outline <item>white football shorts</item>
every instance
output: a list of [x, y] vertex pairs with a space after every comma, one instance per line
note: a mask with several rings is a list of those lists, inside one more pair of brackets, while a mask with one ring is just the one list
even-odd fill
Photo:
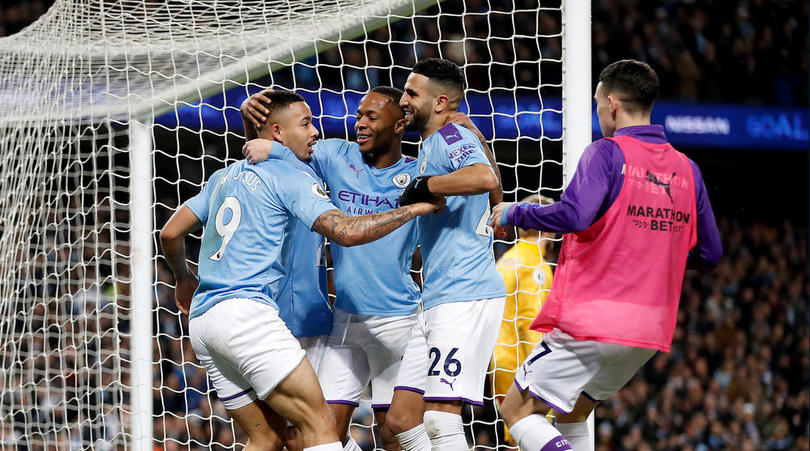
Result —
[[301, 337], [296, 337], [307, 358], [316, 374], [318, 373], [319, 366], [324, 356], [325, 349], [325, 345], [328, 335], [317, 335], [319, 336]]
[[390, 406], [393, 395], [394, 385], [407, 344], [417, 320], [417, 312], [408, 315], [387, 317], [367, 315], [351, 314], [335, 308], [332, 330], [326, 341], [326, 345], [318, 372], [319, 378], [325, 399], [331, 404], [339, 403], [357, 406], [367, 386], [371, 383], [371, 402], [373, 408], [386, 408]]
[[[401, 377], [397, 381], [397, 389], [424, 390], [424, 401], [462, 401], [476, 405], [482, 405], [486, 373], [498, 338], [505, 305], [505, 297], [491, 299], [441, 304], [424, 311], [424, 339], [412, 338], [402, 364]], [[405, 377], [411, 377], [416, 381], [407, 381]]]
[[195, 354], [211, 379], [220, 400], [227, 410], [234, 410], [247, 405], [257, 399], [264, 400], [289, 373], [298, 366], [305, 353], [279, 316], [276, 308], [247, 298], [232, 298], [218, 303], [202, 315], [191, 319], [189, 323], [190, 338]]
[[545, 335], [516, 373], [515, 383], [521, 391], [528, 389], [531, 395], [560, 412], [570, 413], [581, 394], [593, 402], [602, 402], [622, 388], [651, 357], [656, 354], [656, 350], [587, 340], [577, 340], [557, 328]]

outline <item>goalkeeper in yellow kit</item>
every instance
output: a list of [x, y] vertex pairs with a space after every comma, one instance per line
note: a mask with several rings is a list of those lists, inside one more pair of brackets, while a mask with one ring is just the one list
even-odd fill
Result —
[[[499, 337], [490, 366], [492, 372], [493, 394], [496, 405], [500, 408], [500, 403], [513, 382], [518, 367], [541, 340], [543, 334], [528, 328], [537, 315], [550, 290], [553, 276], [552, 270], [545, 256], [552, 243], [550, 238], [554, 238], [555, 234], [530, 230], [518, 229], [518, 242], [497, 261], [496, 266], [504, 280], [507, 293], [504, 315]], [[521, 201], [548, 204], [554, 201], [544, 196], [532, 195]], [[511, 437], [505, 427], [505, 439], [512, 444]]]

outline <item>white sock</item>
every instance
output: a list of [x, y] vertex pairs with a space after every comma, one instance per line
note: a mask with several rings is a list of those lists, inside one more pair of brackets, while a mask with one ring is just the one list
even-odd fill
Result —
[[362, 449], [356, 442], [349, 433], [348, 435], [347, 433], [347, 443], [343, 446], [343, 450], [346, 451], [362, 451]]
[[564, 436], [568, 441], [573, 451], [594, 451], [594, 442], [589, 433], [587, 422], [578, 422], [576, 423], [557, 423], [556, 427]]
[[523, 418], [515, 423], [509, 430], [512, 436], [520, 448], [525, 451], [556, 451], [571, 450], [569, 443], [554, 426], [553, 427], [543, 415], [534, 414]]
[[343, 446], [340, 441], [330, 443], [322, 444], [303, 448], [303, 451], [343, 451]]
[[430, 438], [427, 433], [424, 424], [419, 424], [411, 429], [395, 435], [396, 438], [405, 451], [431, 451], [431, 445]]
[[447, 412], [429, 410], [424, 413], [424, 425], [431, 442], [433, 451], [456, 451], [469, 449], [464, 432], [462, 420], [460, 415]]

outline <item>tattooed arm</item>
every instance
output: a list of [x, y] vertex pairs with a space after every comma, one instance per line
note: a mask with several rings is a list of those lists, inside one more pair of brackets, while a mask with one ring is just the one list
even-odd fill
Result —
[[326, 211], [317, 218], [313, 225], [312, 229], [338, 244], [346, 247], [364, 244], [379, 239], [395, 230], [415, 217], [439, 211], [445, 204], [444, 198], [437, 198], [434, 203], [421, 202], [385, 212], [360, 216], [349, 216], [337, 209]]

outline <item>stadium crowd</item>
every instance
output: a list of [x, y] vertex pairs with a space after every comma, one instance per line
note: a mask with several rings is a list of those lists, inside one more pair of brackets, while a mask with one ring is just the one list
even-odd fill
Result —
[[[593, 14], [592, 31], [593, 79], [610, 62], [625, 58], [632, 58], [648, 62], [661, 78], [661, 99], [808, 106], [808, 3], [799, 1], [766, 2], [759, 0], [722, 1], [716, 0], [680, 1], [606, 0], [592, 3]], [[439, 39], [444, 57], [466, 64], [466, 74], [470, 89], [515, 88], [541, 89], [559, 95], [561, 43], [561, 21], [558, 1], [543, 4], [544, 9], [538, 14], [527, 10], [536, 8], [536, 0], [449, 0], [422, 13], [412, 26], [409, 21], [398, 21], [371, 33], [365, 42], [344, 43], [296, 65], [294, 70], [278, 71], [276, 80], [280, 85], [316, 89], [322, 81], [333, 84], [330, 88], [345, 88], [362, 92], [381, 84], [403, 85], [409, 69], [417, 59], [439, 56]], [[9, 0], [0, 5], [0, 37], [15, 33], [41, 15], [53, 0]], [[534, 63], [539, 55], [544, 59], [540, 66]]]

